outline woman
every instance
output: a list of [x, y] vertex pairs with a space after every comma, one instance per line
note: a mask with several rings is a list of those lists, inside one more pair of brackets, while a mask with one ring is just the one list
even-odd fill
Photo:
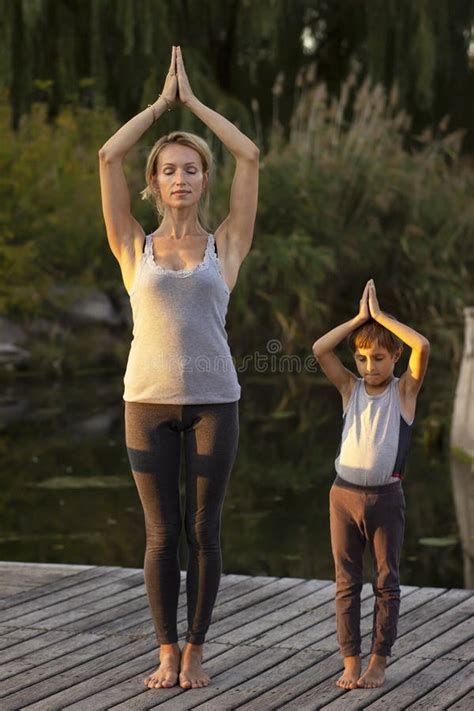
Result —
[[[240, 388], [228, 345], [225, 323], [228, 302], [242, 263], [251, 246], [257, 205], [259, 148], [221, 115], [202, 104], [193, 93], [184, 68], [180, 47], [173, 47], [169, 71], [159, 98], [118, 130], [99, 151], [103, 211], [110, 247], [121, 268], [124, 284], [130, 296], [134, 320], [133, 337], [124, 382], [126, 445], [133, 474], [144, 511], [147, 538], [144, 567], [146, 589], [160, 650], [160, 666], [144, 682], [149, 688], [180, 686], [186, 689], [207, 686], [210, 680], [202, 667], [202, 651], [221, 575], [220, 520], [226, 488], [237, 450]], [[212, 235], [202, 226], [199, 207], [207, 193], [212, 157], [206, 143], [196, 135], [178, 131], [161, 138], [151, 150], [147, 163], [145, 197], [152, 197], [162, 218], [156, 230], [147, 237], [130, 212], [130, 198], [121, 164], [125, 155], [150, 126], [178, 100], [204, 122], [234, 156], [236, 164], [231, 190], [229, 214]], [[189, 553], [186, 582], [188, 624], [185, 644], [181, 653], [177, 633], [177, 608], [180, 580], [178, 544], [182, 524], [179, 491], [181, 439], [183, 444], [186, 479], [185, 527]]]

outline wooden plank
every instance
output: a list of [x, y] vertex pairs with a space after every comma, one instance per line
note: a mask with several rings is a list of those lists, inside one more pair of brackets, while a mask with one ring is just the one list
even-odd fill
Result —
[[[278, 646], [296, 650], [303, 649], [329, 635], [335, 634], [335, 584], [333, 583], [321, 590], [317, 591], [313, 594], [314, 604], [310, 610], [270, 628], [261, 633], [249, 638], [248, 643], [264, 646]], [[373, 598], [372, 590], [370, 584], [365, 584], [361, 593], [361, 598], [363, 602], [368, 598], [370, 607], [366, 610], [364, 614], [372, 614]], [[365, 608], [362, 604], [362, 616]]]
[[398, 631], [400, 635], [413, 628], [413, 617], [417, 627], [421, 627], [423, 623], [431, 621], [456, 607], [460, 603], [466, 602], [471, 605], [474, 600], [472, 592], [467, 590], [448, 590], [437, 596], [432, 599], [413, 611], [412, 615], [405, 615], [399, 621]]
[[[303, 649], [329, 634], [335, 634], [335, 582], [315, 594], [315, 603], [314, 608], [305, 613], [262, 634], [250, 639], [247, 643], [268, 646], [278, 645], [295, 649]], [[361, 616], [372, 615], [374, 598], [371, 584], [365, 583], [361, 592]], [[402, 586], [402, 592], [404, 605], [408, 596], [420, 590], [416, 587], [410, 586]], [[323, 621], [331, 623], [329, 629], [321, 635], [322, 628], [316, 629], [316, 625], [320, 625]], [[327, 602], [323, 601], [328, 598]]]
[[[220, 694], [234, 687], [247, 680], [255, 677], [290, 656], [291, 651], [275, 648], [264, 650], [253, 649], [258, 652], [247, 660], [229, 665], [227, 669], [220, 674], [213, 676], [213, 684], [204, 688], [194, 689], [190, 692], [180, 690], [179, 702], [179, 710], [183, 711], [187, 709], [198, 708], [204, 702], [216, 697], [219, 698]], [[152, 708], [159, 707], [160, 711], [170, 709], [176, 711], [177, 705], [176, 700], [170, 699], [156, 704]]]
[[247, 608], [223, 620], [218, 621], [210, 630], [209, 638], [225, 643], [234, 644], [242, 643], [256, 634], [268, 630], [273, 626], [281, 623], [292, 617], [295, 617], [311, 608], [313, 593], [330, 584], [326, 581], [306, 581], [282, 593], [260, 603]]
[[[320, 619], [316, 621], [308, 616], [306, 629], [299, 629], [295, 634], [287, 636], [283, 639], [278, 640], [279, 630], [270, 631], [269, 638], [263, 637], [263, 643], [271, 643], [287, 648], [300, 649], [307, 648], [325, 650], [331, 652], [337, 650], [336, 635], [335, 601], [320, 608]], [[361, 593], [361, 633], [363, 637], [368, 635], [372, 629], [374, 599], [371, 584], [365, 583]], [[436, 593], [431, 591], [425, 592], [420, 589], [413, 588], [404, 595], [401, 610], [402, 614], [406, 614], [411, 610], [419, 606]]]
[[[148, 633], [153, 624], [146, 594], [143, 588], [143, 594], [140, 598], [125, 602], [116, 607], [106, 609], [92, 617], [88, 617], [73, 621], [67, 625], [63, 625], [62, 629], [81, 631], [87, 630], [102, 634], [122, 633], [136, 637]], [[239, 591], [261, 589], [265, 589], [266, 585], [259, 582], [264, 579], [236, 581], [229, 575], [230, 579], [222, 578], [213, 615], [218, 614], [219, 606], [222, 600], [234, 600], [239, 599]], [[186, 602], [186, 589], [182, 584], [178, 602], [178, 623], [187, 619]]]
[[474, 707], [474, 690], [472, 690], [463, 697], [453, 704], [447, 707], [447, 711], [471, 711]]
[[4, 650], [24, 640], [26, 640], [43, 633], [39, 630], [24, 629], [18, 628], [13, 628], [6, 625], [0, 625], [0, 650]]
[[[192, 704], [196, 693], [205, 689], [182, 690], [179, 686], [168, 689], [147, 689], [141, 686], [141, 692], [114, 706], [110, 705], [106, 708], [112, 708], [118, 711], [134, 711], [153, 708], [158, 705], [167, 704], [169, 709], [185, 709], [184, 701], [187, 697]], [[206, 667], [212, 679], [212, 686], [208, 687], [214, 694], [219, 689], [223, 674], [243, 664], [247, 664], [246, 668], [251, 667], [254, 659], [260, 653], [257, 648], [242, 645], [236, 648], [229, 648], [219, 645], [227, 650], [210, 659], [206, 659]], [[142, 677], [139, 684], [144, 685]]]
[[57, 564], [52, 565], [48, 564], [32, 564], [14, 561], [15, 562], [2, 562], [0, 564], [0, 597], [5, 598], [36, 586], [42, 585], [64, 577], [70, 576], [79, 570], [83, 570], [91, 568], [91, 566], [73, 566]]
[[260, 585], [247, 593], [241, 593], [238, 597], [234, 597], [225, 602], [217, 601], [214, 610], [212, 619], [214, 623], [221, 619], [228, 618], [240, 611], [270, 599], [305, 582], [304, 580], [293, 578], [282, 578], [274, 580], [271, 584]]
[[276, 708], [281, 702], [281, 692], [274, 692], [281, 685], [290, 688], [294, 678], [300, 673], [314, 667], [319, 663], [323, 663], [327, 653], [304, 650], [295, 653], [278, 664], [239, 684], [227, 691], [198, 706], [201, 711], [225, 711], [242, 707], [249, 708], [248, 704], [252, 701], [254, 708], [261, 710]]
[[34, 588], [18, 593], [3, 600], [0, 606], [1, 610], [14, 607], [19, 604], [56, 591], [74, 587], [80, 582], [89, 580], [98, 579], [104, 575], [110, 574], [114, 571], [125, 570], [129, 569], [122, 569], [110, 566], [95, 566], [87, 570], [74, 572], [72, 575], [56, 580], [36, 588]]
[[447, 658], [470, 662], [474, 661], [474, 640], [469, 640], [442, 656]]
[[[23, 639], [12, 645], [0, 651], [0, 665], [5, 664], [13, 660], [32, 655], [35, 661], [42, 650], [52, 645], [57, 645], [71, 636], [60, 630], [56, 630], [37, 634], [30, 639]], [[101, 637], [94, 635], [81, 635], [82, 638], [88, 637], [91, 642]]]
[[[433, 651], [437, 646], [437, 642], [441, 639], [445, 639], [445, 633], [460, 632], [461, 636], [456, 643], [460, 644], [466, 641], [463, 631], [469, 629], [472, 624], [472, 617], [474, 610], [474, 597], [471, 597], [423, 624], [400, 636], [397, 640], [396, 647], [396, 655], [399, 656], [416, 651], [416, 655], [433, 657]], [[446, 648], [445, 652], [452, 650], [454, 645]], [[399, 626], [403, 631], [403, 625]]]
[[30, 613], [24, 617], [24, 624], [32, 627], [52, 630], [61, 627], [65, 630], [69, 623], [88, 617], [92, 625], [83, 626], [86, 631], [93, 625], [93, 616], [105, 609], [110, 609], [125, 601], [138, 597], [143, 597], [144, 593], [143, 585], [139, 583], [138, 579], [132, 581], [133, 575], [128, 579], [112, 583], [105, 588], [82, 595], [47, 607], [43, 610]]
[[[342, 668], [342, 660], [338, 653], [328, 654], [320, 651], [318, 661], [302, 671], [294, 675], [289, 684], [287, 678], [283, 679], [281, 683], [272, 687], [264, 693], [239, 707], [239, 711], [270, 711], [277, 708], [284, 708], [301, 711], [300, 699], [304, 693], [313, 688], [326, 679], [340, 676]], [[297, 698], [299, 703], [294, 703]]]
[[1, 707], [3, 711], [15, 710], [34, 703], [73, 686], [78, 683], [115, 667], [120, 664], [143, 654], [156, 650], [156, 643], [151, 640], [141, 640], [130, 643], [124, 646], [123, 639], [110, 637], [64, 655], [30, 670], [27, 675], [21, 674], [0, 683]]
[[[158, 652], [141, 569], [102, 568], [87, 566], [70, 574], [67, 565], [53, 572], [55, 579], [48, 578], [48, 566], [27, 569], [17, 564], [15, 573], [27, 581], [45, 581], [0, 602], [0, 632], [5, 633], [0, 644], [0, 696], [0, 709], [24, 708], [47, 711], [68, 708], [80, 711], [119, 708], [125, 711], [162, 707], [172, 709], [201, 708], [206, 710], [296, 708], [307, 709], [395, 708], [429, 708], [430, 700], [439, 699], [431, 708], [471, 708], [474, 704], [466, 680], [472, 672], [474, 594], [470, 591], [403, 586], [398, 639], [387, 670], [387, 682], [382, 689], [345, 692], [334, 685], [343, 668], [335, 635], [334, 582], [223, 575], [205, 648], [205, 665], [212, 677], [211, 686], [189, 692], [181, 689], [150, 690], [143, 686], [143, 678], [158, 665]], [[373, 597], [369, 583], [363, 592], [361, 628], [364, 646], [371, 640]], [[187, 627], [184, 585], [179, 600], [179, 629], [182, 634]]]
[[[337, 671], [318, 684], [309, 689], [303, 694], [293, 699], [290, 703], [280, 707], [282, 710], [289, 711], [296, 708], [300, 711], [305, 711], [316, 708], [325, 710], [342, 709], [365, 709], [376, 697], [377, 692], [381, 694], [383, 689], [359, 689], [347, 691], [336, 686], [336, 682], [343, 670], [342, 661], [339, 656], [339, 667]], [[417, 671], [416, 663], [419, 669], [430, 662], [421, 659], [413, 663], [406, 662], [406, 670], [400, 671], [398, 677], [393, 673], [387, 672], [383, 693], [397, 685], [401, 681], [408, 670]], [[370, 656], [365, 654], [362, 658], [362, 669], [364, 669]]]
[[[459, 673], [466, 673], [466, 663], [454, 660], [436, 659], [418, 672], [415, 676], [403, 680], [400, 684], [373, 703], [366, 707], [372, 711], [382, 711], [383, 709], [406, 708], [434, 689], [437, 689], [437, 699], [444, 704], [437, 708], [444, 708], [445, 699], [440, 691], [440, 687], [443, 683]], [[446, 698], [447, 703], [450, 700]]]
[[[46, 711], [69, 708], [80, 709], [92, 709], [96, 711], [101, 708], [107, 709], [113, 704], [115, 699], [121, 703], [127, 698], [126, 693], [131, 697], [142, 694], [147, 691], [143, 681], [146, 676], [158, 666], [158, 652], [156, 648], [142, 655], [129, 659], [103, 672], [95, 674], [28, 707], [30, 711]], [[209, 645], [207, 650], [210, 655], [215, 657], [228, 650], [221, 645]], [[120, 686], [121, 694], [116, 693]], [[133, 677], [134, 683], [129, 683]], [[168, 690], [162, 690], [165, 694]]]
[[[415, 656], [408, 653], [401, 657], [392, 657], [387, 667], [386, 680], [383, 688], [373, 689], [359, 689], [346, 692], [335, 687], [336, 676], [325, 683], [312, 689], [296, 701], [299, 709], [311, 708], [316, 701], [323, 708], [328, 711], [350, 711], [361, 708], [367, 708], [374, 702], [396, 687], [407, 686], [403, 693], [410, 694], [410, 686], [416, 690], [421, 670], [429, 666], [432, 662], [432, 658], [428, 657], [428, 653], [431, 648], [431, 657], [436, 657], [460, 641], [464, 641], [471, 633], [471, 629], [466, 629], [466, 623], [461, 624], [438, 637], [426, 646], [426, 656]], [[394, 706], [389, 704], [388, 708], [404, 708], [404, 706]], [[447, 665], [458, 663], [446, 661]]]
[[132, 569], [108, 568], [95, 568], [87, 571], [77, 573], [48, 584], [40, 586], [11, 597], [7, 600], [9, 604], [0, 611], [0, 622], [19, 618], [23, 615], [61, 601], [71, 599], [106, 586], [115, 581], [124, 580], [133, 575], [137, 575], [137, 571]]
[[24, 656], [5, 663], [2, 667], [2, 680], [18, 675], [27, 664], [30, 671], [35, 668], [57, 659], [60, 657], [72, 652], [95, 644], [103, 638], [88, 634], [83, 634], [59, 640], [52, 644], [39, 648], [32, 652]]
[[[441, 683], [436, 685], [431, 691], [423, 696], [407, 707], [407, 711], [420, 711], [424, 710], [429, 711], [439, 709], [456, 708], [456, 702], [465, 698], [465, 694], [472, 690], [474, 677], [474, 664], [471, 663], [461, 668], [454, 674]], [[469, 708], [474, 708], [474, 703]], [[436, 660], [444, 663], [444, 660]]]

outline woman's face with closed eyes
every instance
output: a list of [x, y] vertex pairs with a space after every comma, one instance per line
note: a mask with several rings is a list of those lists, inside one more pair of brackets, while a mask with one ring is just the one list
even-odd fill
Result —
[[159, 153], [157, 173], [154, 179], [164, 206], [172, 208], [188, 207], [197, 204], [207, 183], [207, 175], [203, 171], [202, 161], [198, 152], [189, 146], [176, 143], [165, 146]]

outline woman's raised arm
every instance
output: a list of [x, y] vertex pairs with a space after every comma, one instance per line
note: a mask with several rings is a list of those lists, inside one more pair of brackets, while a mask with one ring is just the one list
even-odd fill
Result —
[[170, 68], [166, 78], [162, 93], [153, 105], [142, 111], [121, 127], [99, 150], [100, 170], [100, 180], [103, 212], [109, 244], [112, 251], [124, 270], [128, 271], [135, 264], [137, 252], [141, 252], [144, 236], [143, 229], [130, 213], [130, 196], [122, 165], [124, 157], [144, 133], [175, 101], [177, 92], [177, 80], [175, 68], [176, 51], [173, 46]]
[[236, 166], [230, 196], [229, 213], [215, 233], [219, 256], [225, 260], [231, 271], [236, 273], [250, 249], [252, 241], [257, 207], [259, 162], [259, 149], [255, 144], [228, 120], [199, 101], [192, 92], [185, 70], [180, 47], [177, 47], [177, 57], [178, 91], [180, 101], [211, 129], [235, 158]]

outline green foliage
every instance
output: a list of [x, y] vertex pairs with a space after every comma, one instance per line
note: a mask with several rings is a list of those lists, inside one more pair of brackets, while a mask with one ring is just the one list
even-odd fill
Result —
[[[354, 314], [366, 278], [375, 278], [382, 306], [424, 333], [437, 345], [432, 355], [444, 364], [460, 356], [462, 337], [462, 306], [471, 300], [469, 275], [472, 270], [474, 210], [472, 203], [473, 171], [459, 159], [461, 134], [447, 133], [445, 123], [416, 137], [411, 134], [409, 117], [398, 109], [396, 88], [387, 96], [382, 88], [359, 80], [356, 66], [336, 99], [330, 99], [324, 84], [303, 84], [287, 141], [276, 126], [268, 153], [262, 155], [260, 200], [253, 248], [244, 263], [231, 302], [228, 324], [233, 351], [237, 357], [262, 349], [269, 339], [281, 339], [283, 353], [307, 355], [314, 339], [326, 329]], [[35, 105], [31, 115], [23, 118], [18, 132], [11, 131], [9, 111], [5, 103], [0, 107], [1, 139], [0, 222], [0, 308], [5, 315], [47, 314], [54, 285], [97, 286], [115, 298], [123, 292], [118, 265], [108, 249], [100, 206], [97, 150], [118, 127], [112, 112], [72, 105], [65, 108], [54, 124], [48, 123], [43, 105]], [[140, 199], [146, 153], [158, 136], [156, 127], [128, 154], [125, 168], [132, 201], [132, 212], [148, 233], [157, 225], [152, 209]], [[229, 190], [235, 166], [225, 151], [212, 188], [210, 229], [214, 229], [227, 214]], [[179, 127], [181, 112], [165, 117], [173, 128]]]
[[[294, 114], [289, 142], [282, 148], [280, 140], [263, 160], [261, 176], [261, 196], [255, 246], [248, 258], [234, 304], [242, 324], [244, 303], [251, 303], [251, 322], [259, 324], [257, 339], [280, 337], [307, 347], [321, 331], [354, 315], [365, 281], [372, 276], [378, 286], [382, 307], [424, 332], [439, 347], [435, 355], [446, 361], [451, 356], [459, 357], [462, 340], [462, 307], [472, 299], [470, 275], [473, 265], [474, 208], [471, 197], [474, 184], [474, 173], [459, 160], [461, 133], [446, 133], [444, 124], [417, 137], [410, 136], [410, 118], [398, 109], [396, 89], [388, 97], [380, 86], [371, 88], [367, 80], [357, 92], [357, 66], [344, 84], [339, 99], [329, 99], [324, 84], [305, 89]], [[274, 315], [254, 302], [264, 291], [269, 297]], [[246, 299], [238, 300], [242, 290]], [[283, 260], [281, 244], [285, 245]]]
[[116, 271], [107, 246], [100, 205], [97, 150], [117, 126], [110, 111], [98, 110], [92, 111], [79, 107], [66, 107], [54, 125], [47, 123], [44, 105], [36, 104], [30, 116], [25, 116], [17, 133], [10, 128], [10, 111], [4, 102], [0, 107], [1, 142], [0, 147], [1, 175], [0, 188], [0, 266], [2, 277], [0, 288], [0, 312], [9, 314], [38, 312], [42, 310], [53, 285], [71, 282], [84, 285], [101, 284], [116, 279]]

